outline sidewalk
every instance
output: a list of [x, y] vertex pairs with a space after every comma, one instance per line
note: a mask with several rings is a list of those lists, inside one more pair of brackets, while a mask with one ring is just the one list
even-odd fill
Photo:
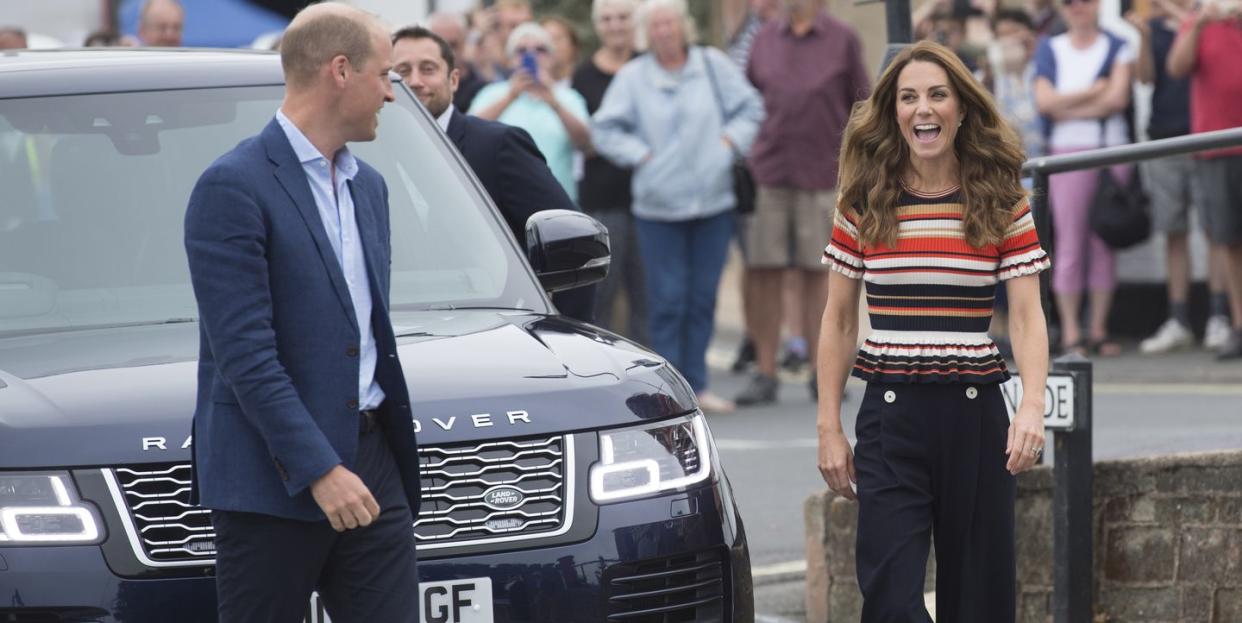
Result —
[[[1141, 393], [1145, 391], [1168, 391], [1171, 385], [1181, 385], [1184, 390], [1191, 392], [1242, 392], [1242, 360], [1218, 362], [1212, 353], [1199, 349], [1161, 355], [1142, 355], [1137, 352], [1137, 343], [1123, 343], [1124, 351], [1121, 356], [1110, 358], [1093, 357], [1095, 383], [1106, 388]], [[726, 265], [718, 299], [715, 335], [709, 351], [708, 363], [714, 372], [727, 372], [743, 333], [741, 314], [740, 275], [742, 268], [739, 255], [734, 248]], [[860, 336], [865, 336], [868, 330], [865, 309], [860, 309]]]

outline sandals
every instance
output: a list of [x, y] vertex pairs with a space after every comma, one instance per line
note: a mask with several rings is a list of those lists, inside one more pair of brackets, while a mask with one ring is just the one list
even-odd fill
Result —
[[1123, 352], [1121, 345], [1106, 335], [1105, 337], [1089, 339], [1083, 338], [1062, 347], [1062, 353], [1076, 353], [1084, 357], [1094, 356], [1098, 357], [1109, 358], [1120, 356]]
[[1107, 336], [1092, 339], [1087, 342], [1087, 347], [1091, 354], [1101, 357], [1110, 358], [1122, 355], [1122, 349], [1121, 345]]

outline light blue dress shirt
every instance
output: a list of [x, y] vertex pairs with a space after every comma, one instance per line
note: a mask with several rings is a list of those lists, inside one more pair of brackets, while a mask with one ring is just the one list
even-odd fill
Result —
[[386, 396], [375, 379], [377, 348], [371, 324], [372, 300], [364, 254], [355, 216], [354, 205], [348, 184], [358, 172], [358, 162], [346, 146], [334, 155], [336, 174], [334, 183], [331, 166], [328, 161], [282, 111], [278, 110], [276, 116], [304, 170], [322, 222], [346, 281], [356, 317], [361, 339], [359, 369], [359, 409], [364, 410], [377, 408]]

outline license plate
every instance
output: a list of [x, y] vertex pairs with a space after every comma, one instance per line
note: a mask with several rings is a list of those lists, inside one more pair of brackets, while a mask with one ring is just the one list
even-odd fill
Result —
[[[448, 581], [419, 583], [421, 623], [493, 623], [492, 592], [491, 578], [483, 577]], [[327, 623], [331, 622], [317, 593], [311, 599], [307, 623]]]

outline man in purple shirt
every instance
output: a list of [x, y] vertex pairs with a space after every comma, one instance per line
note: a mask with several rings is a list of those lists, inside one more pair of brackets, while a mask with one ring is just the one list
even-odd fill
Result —
[[[738, 406], [770, 403], [776, 401], [776, 358], [779, 345], [784, 281], [791, 278], [800, 298], [802, 333], [810, 346], [818, 342], [820, 317], [827, 300], [827, 276], [819, 257], [831, 234], [837, 176], [837, 156], [853, 102], [867, 97], [871, 82], [864, 67], [860, 38], [850, 26], [828, 15], [820, 0], [784, 0], [784, 15], [766, 24], [755, 37], [747, 69], [748, 77], [763, 96], [767, 115], [750, 153], [749, 165], [758, 186], [756, 209], [746, 230], [747, 262], [750, 304], [747, 311], [749, 327], [756, 349], [756, 373], [737, 398]], [[811, 369], [815, 366], [814, 347], [809, 349]]]

